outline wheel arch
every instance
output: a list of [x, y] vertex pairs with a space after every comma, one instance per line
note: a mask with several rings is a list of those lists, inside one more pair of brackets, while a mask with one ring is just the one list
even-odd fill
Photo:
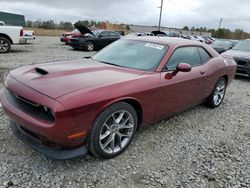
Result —
[[138, 119], [138, 123], [137, 130], [139, 129], [142, 123], [143, 119], [143, 114], [142, 105], [139, 101], [138, 99], [131, 97], [127, 97], [125, 98], [121, 98], [117, 99], [105, 104], [97, 114], [94, 120], [95, 122], [95, 120], [101, 112], [110, 106], [116, 103], [120, 102], [124, 102], [132, 106], [136, 112], [137, 114]]
[[0, 33], [0, 37], [6, 38], [6, 39], [10, 41], [11, 44], [13, 44], [13, 42], [11, 38], [7, 35], [3, 33]]
[[221, 78], [225, 78], [226, 80], [226, 86], [228, 83], [228, 79], [229, 79], [228, 75], [225, 74], [221, 76]]

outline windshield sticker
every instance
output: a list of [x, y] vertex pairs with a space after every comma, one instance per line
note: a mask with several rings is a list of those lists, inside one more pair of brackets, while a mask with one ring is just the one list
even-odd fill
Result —
[[145, 46], [145, 47], [149, 47], [161, 50], [165, 47], [162, 45], [150, 43], [147, 43]]

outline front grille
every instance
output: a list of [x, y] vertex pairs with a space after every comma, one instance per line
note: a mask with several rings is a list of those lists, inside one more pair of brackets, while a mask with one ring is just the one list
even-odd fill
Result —
[[242, 65], [243, 66], [247, 64], [249, 62], [247, 60], [239, 59], [235, 59], [235, 60], [238, 65]]
[[55, 119], [50, 109], [34, 102], [27, 99], [16, 94], [15, 94], [7, 89], [5, 89], [5, 94], [8, 100], [12, 105], [26, 113], [36, 118], [47, 121], [47, 122], [51, 123], [55, 121]]
[[240, 74], [244, 74], [248, 75], [248, 72], [243, 70], [238, 70], [238, 68], [236, 72]]

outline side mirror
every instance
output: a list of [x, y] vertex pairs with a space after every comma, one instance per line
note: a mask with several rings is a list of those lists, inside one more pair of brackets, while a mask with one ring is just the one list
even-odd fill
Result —
[[190, 72], [192, 68], [190, 64], [184, 63], [179, 63], [176, 67], [176, 71], [179, 72]]
[[99, 35], [99, 38], [103, 38], [104, 36], [103, 35]]

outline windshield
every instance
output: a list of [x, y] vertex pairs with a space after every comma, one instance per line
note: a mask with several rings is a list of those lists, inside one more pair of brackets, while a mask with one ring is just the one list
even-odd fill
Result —
[[153, 71], [158, 65], [165, 54], [167, 50], [167, 47], [159, 44], [152, 43], [132, 40], [121, 39], [113, 43], [99, 52], [95, 55], [92, 58], [97, 61], [118, 66], [135, 69], [149, 71]]
[[221, 40], [217, 40], [212, 44], [215, 46], [222, 46], [231, 47], [232, 46], [232, 42], [231, 41]]
[[76, 29], [71, 32], [74, 34], [80, 34], [80, 31], [77, 29]]
[[246, 51], [250, 51], [250, 40], [245, 40], [240, 42], [238, 42], [240, 43], [236, 45], [233, 49], [236, 50]]
[[98, 36], [101, 31], [99, 30], [92, 30], [92, 33], [96, 36]]

